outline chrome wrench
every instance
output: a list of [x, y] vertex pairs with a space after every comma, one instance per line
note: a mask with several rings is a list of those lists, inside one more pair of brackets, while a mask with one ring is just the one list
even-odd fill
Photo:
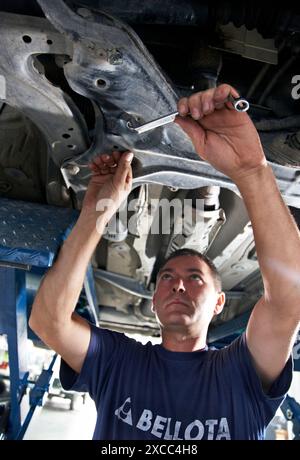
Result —
[[[164, 116], [158, 118], [142, 125], [135, 127], [132, 126], [130, 122], [131, 121], [127, 122], [127, 126], [131, 131], [135, 131], [139, 134], [141, 134], [154, 129], [161, 126], [168, 124], [174, 121], [176, 116], [180, 113], [177, 111]], [[226, 99], [233, 104], [234, 109], [240, 112], [244, 112], [248, 110], [250, 105], [248, 101], [241, 97], [235, 98], [231, 95]]]

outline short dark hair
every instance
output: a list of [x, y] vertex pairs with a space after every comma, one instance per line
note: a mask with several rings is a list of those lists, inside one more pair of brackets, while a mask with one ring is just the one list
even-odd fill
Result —
[[175, 251], [170, 254], [164, 261], [159, 271], [159, 273], [162, 269], [166, 264], [166, 263], [172, 259], [182, 256], [195, 256], [206, 263], [210, 269], [214, 282], [217, 291], [222, 291], [222, 280], [220, 274], [217, 269], [215, 265], [210, 258], [203, 254], [193, 249], [189, 248], [183, 248]]

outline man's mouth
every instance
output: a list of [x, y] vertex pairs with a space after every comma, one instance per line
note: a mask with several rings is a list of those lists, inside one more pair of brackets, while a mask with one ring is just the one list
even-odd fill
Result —
[[189, 305], [184, 301], [180, 299], [173, 299], [167, 303], [166, 306], [167, 307], [178, 304], [181, 305], [186, 306], [184, 307], [189, 307]]

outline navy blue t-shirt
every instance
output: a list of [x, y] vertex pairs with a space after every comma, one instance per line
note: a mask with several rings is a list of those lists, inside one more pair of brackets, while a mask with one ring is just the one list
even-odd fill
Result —
[[274, 415], [290, 385], [292, 377], [292, 359], [290, 358], [283, 371], [266, 396], [263, 390], [259, 378], [254, 370], [244, 334], [226, 348], [191, 352], [174, 352], [167, 350], [160, 345], [153, 345], [149, 342], [144, 345], [122, 334], [91, 326], [91, 338], [87, 354], [80, 374], [75, 373], [62, 359], [60, 374], [63, 387], [67, 390], [87, 391], [95, 402], [97, 411], [97, 421], [93, 439], [118, 440], [150, 440], [209, 439], [213, 440], [232, 439], [263, 439], [265, 428]]

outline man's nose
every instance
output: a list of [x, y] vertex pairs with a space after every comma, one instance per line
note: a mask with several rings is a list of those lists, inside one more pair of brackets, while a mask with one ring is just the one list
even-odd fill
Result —
[[172, 288], [173, 292], [185, 292], [185, 287], [182, 279], [180, 278], [179, 278], [174, 281], [173, 286]]

